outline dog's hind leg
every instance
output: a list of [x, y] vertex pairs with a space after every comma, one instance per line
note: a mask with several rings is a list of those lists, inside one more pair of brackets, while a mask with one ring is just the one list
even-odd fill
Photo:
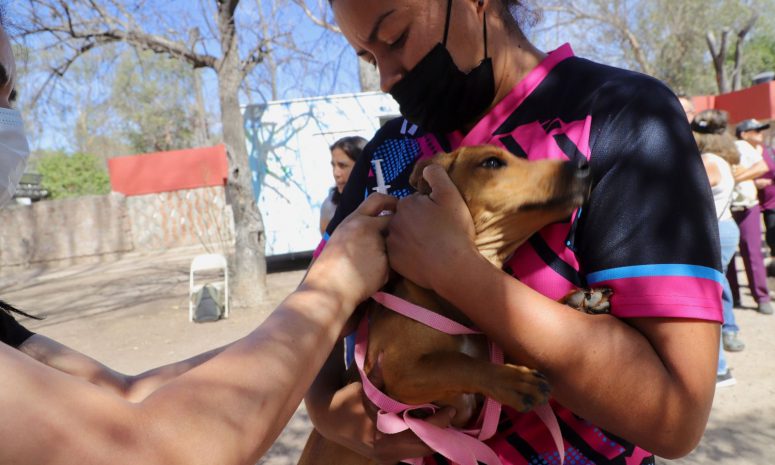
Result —
[[462, 394], [482, 394], [520, 411], [527, 411], [538, 405], [547, 402], [550, 387], [543, 375], [529, 368], [507, 364], [501, 365], [474, 358], [459, 352], [435, 352], [421, 356], [416, 363], [397, 362], [388, 367], [385, 361], [384, 377], [386, 392], [396, 399], [409, 404], [418, 404], [434, 402], [440, 405], [453, 405], [459, 402]]
[[367, 458], [349, 449], [344, 446], [329, 440], [322, 436], [317, 430], [313, 428], [302, 452], [297, 465], [376, 465], [376, 463]]

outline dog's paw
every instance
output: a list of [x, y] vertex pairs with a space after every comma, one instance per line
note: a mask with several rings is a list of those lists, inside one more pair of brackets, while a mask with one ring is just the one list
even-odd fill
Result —
[[604, 288], [594, 288], [590, 289], [578, 289], [567, 294], [560, 302], [582, 312], [590, 314], [603, 314], [610, 313], [610, 297], [613, 293], [612, 289]]
[[547, 403], [551, 389], [549, 384], [544, 375], [537, 371], [521, 366], [505, 364], [502, 372], [504, 376], [493, 380], [493, 389], [489, 396], [502, 404], [510, 406], [520, 412], [526, 412], [531, 410], [535, 407]]

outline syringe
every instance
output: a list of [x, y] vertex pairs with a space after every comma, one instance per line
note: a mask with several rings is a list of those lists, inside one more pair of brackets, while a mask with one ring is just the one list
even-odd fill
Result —
[[381, 164], [383, 160], [381, 159], [376, 159], [372, 161], [377, 182], [377, 187], [373, 188], [373, 190], [379, 193], [384, 194], [388, 194], [388, 190], [391, 186], [385, 184], [384, 177]]
[[[372, 161], [377, 182], [377, 186], [373, 190], [378, 193], [384, 194], [388, 195], [388, 190], [391, 186], [385, 184], [384, 177], [381, 164], [383, 160], [381, 159], [376, 159]], [[385, 216], [392, 215], [394, 212], [387, 210], [382, 210], [378, 216]]]

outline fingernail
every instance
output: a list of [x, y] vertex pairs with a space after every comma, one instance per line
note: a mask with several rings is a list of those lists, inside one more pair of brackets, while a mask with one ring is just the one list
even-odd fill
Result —
[[456, 414], [456, 410], [454, 408], [450, 408], [448, 411], [449, 418], [452, 419]]
[[533, 375], [537, 377], [545, 380], [547, 379], [545, 375], [537, 370], [533, 370]]

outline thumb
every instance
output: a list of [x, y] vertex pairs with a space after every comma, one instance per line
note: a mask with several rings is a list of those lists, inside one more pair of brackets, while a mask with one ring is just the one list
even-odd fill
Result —
[[444, 203], [453, 196], [460, 196], [459, 191], [450, 178], [446, 170], [441, 165], [433, 163], [425, 167], [423, 171], [423, 177], [429, 185], [431, 189], [430, 198], [435, 202], [440, 204]]
[[376, 216], [381, 212], [386, 210], [389, 211], [395, 211], [396, 206], [398, 199], [394, 197], [385, 194], [373, 193], [366, 198], [359, 206], [356, 210], [359, 214], [370, 216]]

